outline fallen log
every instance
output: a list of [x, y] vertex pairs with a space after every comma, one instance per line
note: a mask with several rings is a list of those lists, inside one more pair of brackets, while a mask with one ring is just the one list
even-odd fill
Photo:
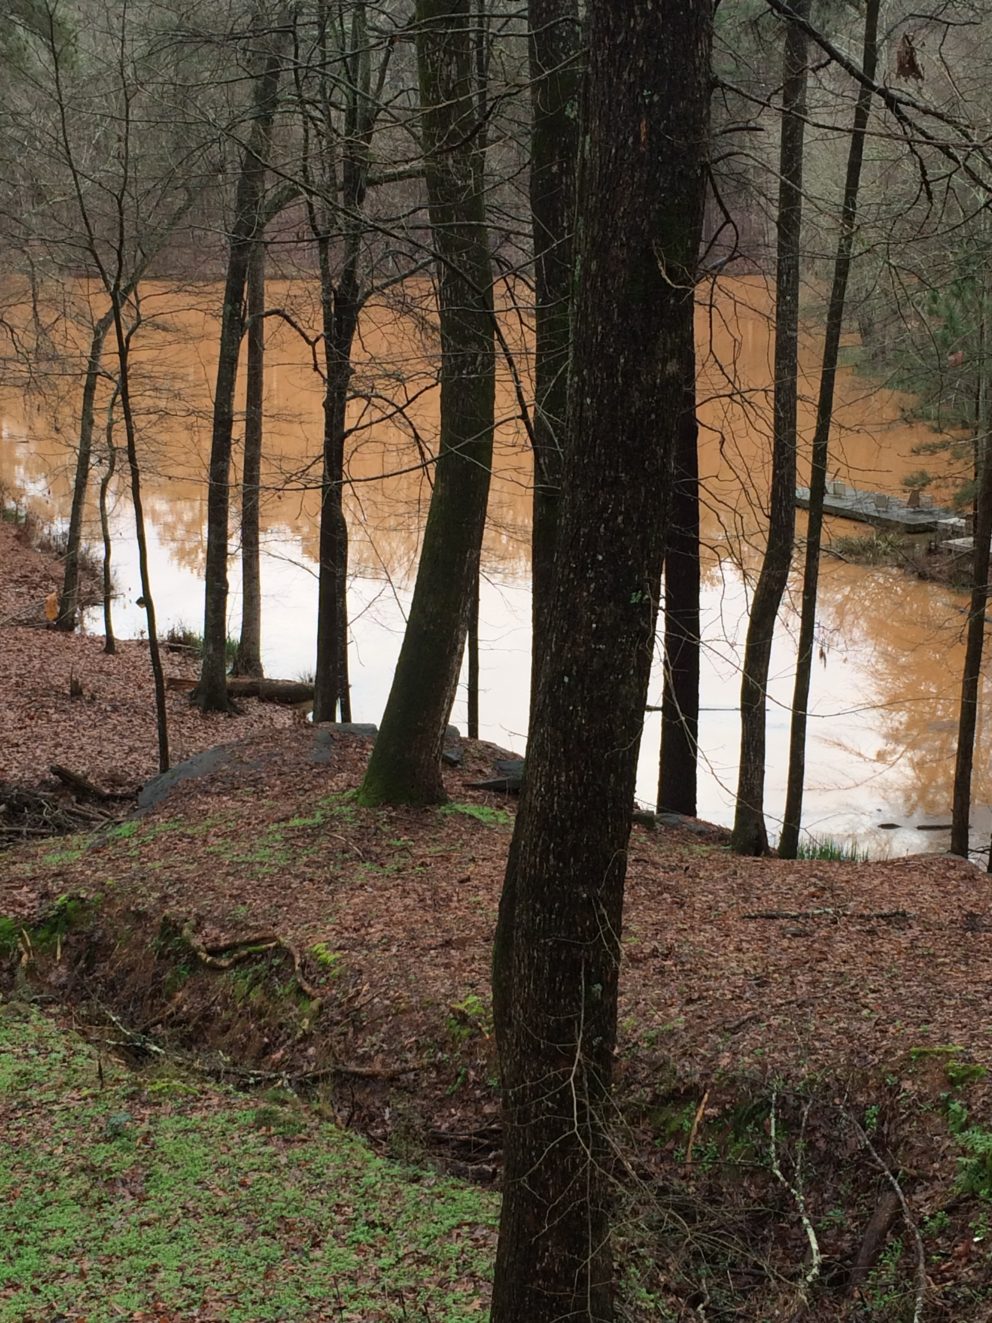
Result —
[[[231, 676], [227, 680], [227, 691], [230, 698], [247, 698], [254, 697], [264, 701], [290, 705], [314, 700], [314, 685], [299, 681]], [[173, 691], [192, 692], [199, 682], [193, 678], [167, 677], [166, 688]]]
[[847, 1285], [847, 1295], [854, 1295], [864, 1286], [881, 1253], [901, 1206], [898, 1194], [888, 1187], [882, 1194], [865, 1230], [862, 1241], [851, 1269]]
[[76, 795], [104, 802], [126, 801], [133, 798], [133, 792], [113, 792], [102, 790], [83, 775], [75, 772], [59, 764], [52, 764], [49, 771]]

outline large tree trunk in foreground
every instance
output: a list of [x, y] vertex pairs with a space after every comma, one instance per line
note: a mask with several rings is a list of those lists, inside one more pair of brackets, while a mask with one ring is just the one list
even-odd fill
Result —
[[[764, 812], [766, 693], [776, 623], [791, 564], [795, 526], [796, 439], [799, 278], [804, 124], [806, 89], [806, 36], [796, 24], [786, 25], [778, 212], [772, 473], [767, 544], [751, 607], [743, 661], [740, 764], [732, 848], [737, 854], [760, 855], [769, 851]], [[796, 0], [794, 10], [805, 18], [810, 0]]]
[[247, 343], [245, 423], [241, 502], [242, 611], [240, 636], [233, 669], [235, 675], [257, 677], [262, 676], [261, 639], [260, 542], [259, 537], [261, 468], [264, 424], [265, 287], [265, 244], [261, 235], [253, 245], [247, 276]]
[[652, 656], [675, 432], [685, 396], [684, 372], [693, 331], [693, 288], [702, 212], [709, 75], [709, 3], [666, 0], [591, 0], [589, 7], [589, 77], [573, 359], [557, 570], [524, 784], [501, 904], [494, 967], [494, 1000], [504, 1096], [504, 1190], [492, 1309], [493, 1323], [612, 1320], [614, 1279], [610, 1240], [612, 1185], [609, 1136], [623, 894], [637, 755]]
[[[820, 553], [835, 381], [854, 237], [865, 137], [873, 95], [869, 86], [860, 85], [853, 122], [834, 274], [827, 314], [816, 423], [812, 449], [809, 506], [796, 675], [792, 708], [787, 796], [778, 853], [783, 857], [795, 858], [798, 850], [805, 776], [805, 760], [808, 707], [813, 656]], [[867, 80], [874, 80], [877, 58], [877, 29], [881, 0], [868, 0], [866, 9], [862, 67]]]
[[534, 475], [532, 551], [532, 642], [531, 705], [533, 709], [545, 646], [546, 624], [552, 589], [567, 405], [575, 186], [579, 148], [580, 32], [577, 0], [529, 0], [528, 13], [532, 117], [530, 187], [535, 276], [534, 417], [533, 421]]
[[281, 28], [270, 39], [257, 38], [268, 47], [261, 74], [256, 81], [250, 131], [237, 186], [225, 285], [214, 401], [207, 512], [208, 529], [205, 577], [204, 647], [200, 681], [194, 697], [203, 711], [227, 711], [226, 664], [230, 474], [236, 381], [245, 319], [244, 298], [250, 255], [262, 226], [266, 165], [276, 107], [283, 49], [288, 33]]
[[701, 632], [700, 601], [700, 542], [698, 428], [696, 416], [695, 343], [688, 345], [684, 375], [685, 397], [678, 428], [671, 508], [665, 557], [665, 582], [664, 679], [659, 779], [657, 811], [671, 811], [695, 817], [697, 810], [697, 766]]
[[[978, 474], [971, 589], [962, 682], [953, 794], [953, 806], [950, 850], [966, 859], [969, 855], [971, 795], [974, 749], [985, 637], [992, 528], [992, 401], [990, 397], [990, 347], [992, 343], [992, 298], [987, 275], [983, 274], [981, 325], [981, 369], [976, 447]], [[989, 864], [992, 872], [992, 850], [991, 846]]]
[[490, 478], [494, 413], [494, 336], [489, 242], [485, 224], [484, 183], [475, 135], [478, 129], [473, 68], [473, 18], [470, 0], [418, 0], [416, 12], [426, 177], [438, 271], [441, 345], [440, 440], [435, 479], [412, 604], [392, 687], [360, 795], [363, 802], [432, 803], [445, 799], [439, 759], [459, 676], [473, 593], [476, 589]]

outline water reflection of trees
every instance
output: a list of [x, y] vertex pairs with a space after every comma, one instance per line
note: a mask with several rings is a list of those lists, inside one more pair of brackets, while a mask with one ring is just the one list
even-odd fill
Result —
[[[887, 783], [899, 786], [906, 811], [919, 814], [946, 813], [950, 805], [965, 620], [964, 603], [934, 585], [925, 584], [900, 569], [872, 569], [827, 562], [823, 579], [821, 621], [842, 644], [846, 657], [857, 662], [862, 681], [851, 689], [852, 707], [870, 708], [879, 743], [875, 756], [877, 763], [891, 767]], [[976, 768], [976, 800], [986, 801], [991, 790], [987, 768]], [[843, 739], [838, 733], [833, 741], [843, 749]], [[863, 752], [851, 750], [851, 756], [863, 759]]]
[[[828, 560], [823, 571], [821, 630], [830, 666], [844, 665], [838, 648], [859, 669], [851, 706], [870, 707], [878, 764], [890, 763], [910, 811], [943, 810], [949, 798], [963, 617], [947, 594], [899, 572], [850, 567]], [[431, 462], [437, 429], [436, 336], [430, 314], [429, 286], [368, 308], [360, 326], [347, 464], [352, 573], [405, 586], [412, 581], [430, 488]], [[698, 310], [704, 587], [717, 629], [732, 643], [741, 623], [740, 571], [747, 581], [759, 567], [765, 515], [770, 426], [770, 302], [762, 280], [724, 280]], [[144, 296], [147, 319], [135, 348], [134, 364], [149, 513], [177, 566], [202, 573], [210, 399], [216, 356], [218, 290], [210, 285], [186, 291], [155, 285]], [[313, 368], [313, 352], [288, 322], [273, 318], [269, 325], [261, 534], [269, 554], [313, 567], [317, 554], [322, 386]], [[67, 512], [71, 488], [79, 379], [73, 357], [85, 343], [85, 289], [67, 294], [72, 311], [42, 390], [6, 398], [0, 480], [15, 490], [33, 490], [35, 507], [48, 519]], [[929, 429], [904, 422], [906, 399], [842, 370], [834, 426], [835, 470], [852, 482], [898, 492], [904, 473], [919, 463], [911, 451]], [[528, 575], [531, 469], [513, 381], [504, 364], [498, 387], [499, 430], [484, 556], [488, 575], [520, 582]], [[317, 323], [312, 290], [306, 283], [272, 282], [269, 298], [303, 328]], [[801, 345], [805, 386], [800, 422], [809, 436], [820, 350], [817, 335], [806, 334]], [[526, 382], [529, 354], [527, 325], [508, 306], [505, 329]], [[849, 746], [851, 764], [864, 767], [865, 749]], [[90, 510], [89, 536], [97, 538], [96, 511]], [[979, 768], [977, 796], [990, 794]]]
[[[399, 584], [410, 582], [416, 565], [437, 431], [436, 334], [421, 306], [428, 289], [368, 307], [360, 328], [350, 425], [346, 503], [354, 537], [351, 561], [353, 573], [388, 577]], [[218, 291], [202, 286], [197, 299], [154, 285], [145, 296], [147, 319], [134, 346], [132, 363], [149, 513], [178, 566], [202, 573], [210, 394], [216, 363]], [[312, 350], [293, 327], [305, 327], [319, 315], [307, 283], [272, 282], [270, 297], [293, 321], [272, 319], [269, 340], [261, 530], [264, 545], [293, 560], [316, 561], [319, 502], [322, 385], [314, 369]], [[59, 518], [67, 507], [71, 492], [82, 336], [67, 330], [59, 347], [59, 373], [44, 377], [52, 388], [5, 402], [5, 433], [24, 438], [26, 445], [5, 444], [0, 452], [0, 479], [15, 489], [32, 492], [31, 503], [43, 518]], [[498, 473], [493, 487], [485, 552], [488, 572], [517, 577], [527, 575], [530, 465], [521, 444], [516, 393], [505, 369], [499, 384]], [[97, 538], [97, 512], [91, 502], [83, 536]], [[518, 319], [506, 334], [509, 342], [521, 346], [525, 333]], [[81, 286], [77, 302], [84, 308], [87, 290]]]
[[[437, 339], [430, 312], [430, 286], [415, 285], [367, 308], [359, 330], [348, 450], [346, 503], [353, 536], [352, 567], [356, 574], [385, 575], [406, 584], [416, 564], [437, 428]], [[759, 565], [765, 517], [770, 426], [770, 299], [762, 279], [722, 280], [698, 309], [701, 471], [704, 483], [702, 530], [711, 562], [731, 556], [748, 577]], [[210, 284], [187, 289], [150, 284], [144, 298], [147, 319], [134, 350], [134, 374], [150, 505], [179, 565], [200, 572], [211, 390], [216, 363], [218, 290]], [[287, 315], [270, 319], [267, 350], [266, 437], [261, 520], [262, 540], [288, 556], [316, 560], [322, 384], [314, 370], [313, 349], [298, 332], [317, 325], [318, 312], [309, 282], [273, 281], [269, 302]], [[33, 438], [13, 460], [5, 446], [0, 478], [51, 490], [44, 515], [62, 511], [70, 490], [78, 377], [71, 368], [84, 343], [87, 290], [82, 283], [67, 294], [75, 313], [64, 324], [58, 371], [44, 377], [51, 389], [8, 406], [8, 423]], [[915, 462], [910, 450], [928, 430], [904, 423], [902, 398], [841, 371], [835, 425], [836, 468], [850, 480], [898, 491], [900, 477]], [[485, 552], [487, 572], [520, 579], [528, 574], [531, 471], [513, 379], [504, 362], [498, 386], [499, 433]], [[517, 360], [515, 369], [526, 386], [530, 333], [506, 292], [504, 332]], [[812, 388], [819, 361], [819, 339], [807, 333], [801, 351], [807, 385], [800, 424], [808, 435], [813, 419]], [[88, 513], [90, 536], [96, 537], [96, 512]]]

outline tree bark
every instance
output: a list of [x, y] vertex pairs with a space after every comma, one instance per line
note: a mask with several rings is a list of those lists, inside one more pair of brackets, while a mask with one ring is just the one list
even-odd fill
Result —
[[525, 777], [500, 909], [494, 965], [494, 1005], [502, 1073], [505, 1141], [504, 1191], [491, 1316], [494, 1323], [612, 1320], [614, 1277], [610, 1241], [612, 1189], [609, 1133], [624, 881], [637, 756], [652, 656], [676, 426], [683, 406], [705, 181], [711, 7], [707, 1], [589, 0], [588, 83], [572, 367], [557, 568]]
[[467, 734], [470, 739], [479, 739], [479, 682], [480, 678], [479, 659], [479, 604], [480, 580], [477, 576], [471, 601], [467, 636]]
[[91, 462], [96, 393], [101, 371], [102, 354], [106, 336], [113, 324], [113, 310], [109, 308], [93, 328], [87, 361], [80, 412], [79, 436], [62, 587], [55, 627], [64, 631], [73, 631], [77, 627], [79, 611], [79, 554], [82, 542], [82, 526]]
[[567, 401], [575, 189], [579, 147], [580, 49], [581, 35], [577, 0], [530, 0], [528, 7], [530, 81], [532, 110], [530, 188], [535, 277], [534, 418], [533, 422], [534, 474], [532, 549], [532, 640], [531, 705], [533, 711], [539, 673], [545, 649], [546, 619], [552, 590]]
[[247, 319], [246, 401], [241, 502], [242, 611], [240, 636], [232, 673], [241, 676], [260, 677], [263, 673], [261, 654], [261, 604], [259, 527], [261, 470], [264, 425], [265, 287], [266, 255], [264, 237], [260, 235], [252, 247], [247, 276]]
[[104, 626], [104, 654], [114, 655], [116, 651], [112, 614], [112, 547], [108, 509], [108, 496], [116, 465], [116, 449], [113, 438], [115, 405], [119, 396], [119, 390], [115, 389], [107, 410], [106, 435], [107, 460], [106, 469], [99, 486], [99, 512], [103, 550], [102, 587]]
[[378, 737], [360, 793], [363, 802], [435, 803], [445, 799], [440, 763], [444, 735], [458, 683], [472, 596], [478, 576], [490, 478], [494, 416], [495, 372], [491, 261], [485, 220], [484, 185], [478, 154], [471, 0], [418, 0], [416, 16], [426, 176], [431, 222], [438, 262], [441, 359], [440, 440], [435, 477], [414, 593], [400, 655]]
[[[347, 79], [343, 133], [335, 131], [333, 103], [338, 83], [325, 78], [320, 85], [322, 129], [322, 172], [325, 194], [337, 193], [341, 204], [332, 221], [341, 227], [342, 265], [336, 282], [331, 269], [331, 207], [326, 204], [321, 215], [311, 202], [309, 209], [311, 228], [317, 240], [320, 277], [325, 375], [322, 492], [319, 544], [318, 613], [314, 721], [333, 721], [339, 709], [342, 721], [350, 720], [347, 583], [349, 538], [343, 502], [347, 424], [354, 340], [364, 299], [360, 281], [360, 262], [366, 225], [363, 215], [368, 185], [371, 137], [379, 110], [379, 101], [373, 84], [365, 4], [354, 5], [349, 47], [341, 66]], [[325, 68], [330, 68], [330, 23], [326, 4], [320, 4], [318, 42]], [[339, 171], [333, 155], [339, 137], [342, 144]], [[380, 88], [385, 75], [387, 55], [379, 69]]]
[[[813, 657], [819, 566], [835, 381], [854, 238], [866, 131], [873, 97], [869, 86], [860, 85], [852, 127], [834, 275], [827, 313], [816, 422], [812, 447], [810, 490], [796, 675], [791, 716], [789, 767], [783, 826], [778, 848], [780, 856], [795, 859], [799, 843], [805, 774], [805, 755], [809, 697]], [[877, 63], [877, 34], [880, 0], [867, 0], [863, 47], [862, 68], [866, 78], [873, 81]]]
[[[795, 525], [796, 441], [799, 277], [799, 251], [801, 230], [803, 153], [807, 72], [805, 34], [797, 24], [788, 23], [785, 33], [782, 121], [779, 170], [780, 176], [777, 223], [778, 249], [777, 259], [772, 474], [767, 545], [752, 602], [744, 652], [741, 698], [741, 752], [732, 848], [737, 854], [760, 855], [769, 851], [764, 811], [766, 692], [776, 621], [791, 565]], [[796, 0], [793, 9], [802, 19], [808, 15], [809, 0]]]
[[697, 810], [697, 770], [701, 628], [700, 605], [700, 537], [698, 431], [696, 415], [696, 358], [694, 341], [688, 347], [684, 373], [685, 395], [677, 433], [672, 500], [665, 559], [665, 652], [661, 743], [657, 811], [672, 811], [695, 817]]
[[262, 70], [255, 84], [250, 130], [237, 186], [223, 302], [208, 479], [206, 568], [205, 575], [204, 649], [200, 680], [194, 699], [203, 711], [229, 711], [226, 683], [226, 661], [230, 474], [236, 381], [245, 320], [244, 297], [250, 256], [262, 225], [266, 166], [278, 96], [278, 89], [287, 30], [281, 26], [269, 38], [256, 38], [267, 47]]
[[145, 613], [155, 697], [156, 723], [160, 773], [168, 770], [170, 765], [165, 679], [157, 633], [156, 615], [150, 577], [150, 569], [141, 490], [141, 475], [137, 450], [137, 433], [131, 399], [129, 370], [131, 338], [138, 324], [125, 331], [121, 302], [123, 293], [116, 287], [112, 292], [114, 326], [119, 366], [118, 387], [124, 424], [136, 534], [141, 589]]
[[982, 273], [981, 359], [976, 457], [978, 476], [973, 547], [972, 581], [963, 668], [955, 767], [950, 850], [965, 858], [969, 857], [971, 793], [974, 751], [985, 636], [992, 529], [992, 403], [989, 392], [990, 348], [992, 341], [992, 304], [987, 275]]

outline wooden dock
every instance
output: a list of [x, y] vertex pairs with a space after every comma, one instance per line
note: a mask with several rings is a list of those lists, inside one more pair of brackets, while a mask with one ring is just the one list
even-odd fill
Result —
[[[901, 533], [941, 533], [946, 538], [960, 537], [968, 531], [966, 521], [952, 511], [934, 507], [912, 506], [905, 501], [887, 494], [859, 490], [839, 482], [830, 482], [824, 503], [824, 515], [846, 519]], [[809, 488], [796, 487], [796, 503], [799, 508], [809, 509]]]

